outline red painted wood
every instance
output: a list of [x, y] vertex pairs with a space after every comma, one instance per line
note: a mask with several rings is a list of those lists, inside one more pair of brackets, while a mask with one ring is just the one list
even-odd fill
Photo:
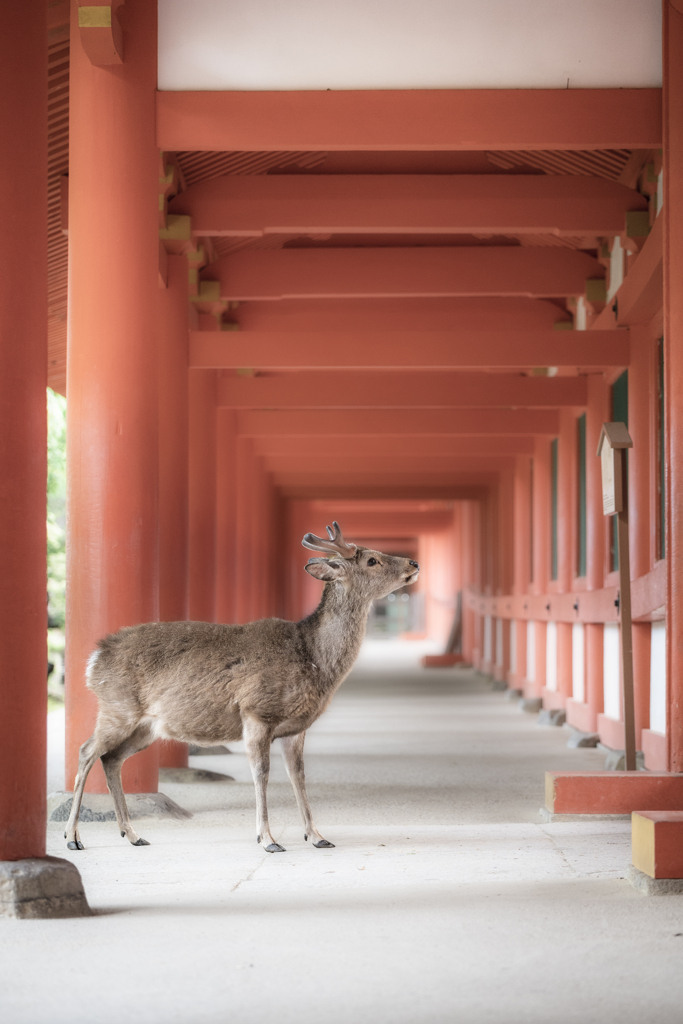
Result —
[[270, 234], [475, 234], [479, 233], [502, 234], [614, 235], [625, 231], [625, 211], [647, 209], [647, 200], [637, 192], [607, 179], [565, 175], [292, 175], [230, 176], [215, 178], [191, 185], [168, 204], [170, 214], [191, 216], [193, 233], [198, 236], [259, 237]]
[[[47, 127], [46, 8], [40, 0], [29, 0], [4, 8], [0, 50], [0, 85], [5, 101], [0, 109], [0, 132], [3, 147], [0, 180], [8, 200], [0, 229], [0, 377], [3, 383], [3, 400], [0, 415], [0, 524], [3, 540], [0, 558], [0, 810], [0, 861], [44, 856], [46, 803], [46, 556], [45, 547], [47, 303]], [[17, 238], [24, 240], [25, 258], [17, 259]]]
[[583, 295], [587, 278], [598, 278], [604, 275], [603, 265], [585, 253], [563, 248], [466, 246], [424, 248], [338, 248], [285, 249], [277, 251], [242, 251], [231, 254], [206, 267], [202, 273], [203, 279], [220, 281], [221, 298], [229, 300], [271, 300], [302, 298], [490, 296], [549, 297]]
[[660, 147], [662, 139], [660, 89], [497, 90], [390, 90], [239, 92], [161, 92], [157, 94], [157, 145], [163, 150], [255, 151], [304, 150], [415, 150], [420, 151], [522, 149], [540, 150], [553, 149], [577, 150], [610, 148], [647, 149]]
[[653, 810], [676, 810], [683, 805], [683, 775], [676, 775], [660, 772], [633, 772], [607, 771], [603, 772], [546, 772], [546, 784], [550, 790], [550, 802], [546, 796], [546, 808], [556, 814], [629, 814], [643, 807]]
[[[158, 155], [154, 140], [156, 61], [156, 2], [139, 0], [127, 10], [126, 64], [106, 70], [93, 66], [82, 48], [77, 25], [75, 3], [72, 7], [70, 105], [69, 302], [69, 361], [67, 371], [69, 496], [66, 682], [67, 738], [67, 786], [72, 786], [80, 745], [93, 731], [97, 701], [84, 685], [84, 668], [98, 638], [123, 626], [158, 619], [158, 430], [156, 333], [158, 273]], [[134, 793], [157, 790], [157, 748], [152, 747], [124, 763], [123, 788]], [[89, 775], [90, 791], [107, 791], [99, 762]]]

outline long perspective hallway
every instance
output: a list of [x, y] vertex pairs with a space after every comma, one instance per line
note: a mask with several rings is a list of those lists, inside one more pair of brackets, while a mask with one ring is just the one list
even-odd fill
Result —
[[677, 968], [683, 947], [683, 909], [677, 897], [644, 898], [625, 881], [630, 862], [630, 820], [541, 822], [543, 770], [601, 770], [605, 754], [595, 749], [567, 749], [567, 730], [543, 727], [473, 670], [419, 668], [427, 643], [367, 640], [359, 664], [306, 740], [309, 792], [319, 828], [337, 848], [317, 851], [304, 843], [294, 801], [275, 743], [269, 795], [272, 831], [288, 852], [269, 857], [254, 843], [253, 788], [241, 743], [228, 755], [191, 758], [193, 766], [232, 775], [235, 782], [184, 785], [161, 780], [161, 790], [195, 815], [190, 821], [140, 820], [140, 831], [153, 845], [137, 850], [118, 837], [115, 822], [83, 822], [84, 853], [65, 852], [62, 822], [49, 823], [47, 853], [77, 859], [94, 916], [89, 919], [30, 921], [18, 932], [9, 920], [0, 921], [0, 984], [10, 996], [4, 1024], [119, 1023], [124, 1015], [162, 1024], [293, 1022], [322, 1018], [328, 1024], [486, 1022], [585, 1022], [616, 1014], [621, 1021], [680, 1022], [683, 977]]

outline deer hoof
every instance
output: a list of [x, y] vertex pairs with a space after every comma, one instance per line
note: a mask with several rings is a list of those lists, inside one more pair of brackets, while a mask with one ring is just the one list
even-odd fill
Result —
[[335, 845], [324, 839], [322, 839], [312, 845], [316, 848], [335, 848]]
[[132, 843], [132, 845], [138, 847], [150, 845], [150, 843], [142, 838], [138, 838], [135, 842]]
[[276, 843], [272, 843], [265, 847], [266, 852], [273, 853], [282, 852], [286, 852], [284, 847]]
[[77, 841], [71, 841], [67, 843], [67, 848], [70, 850], [84, 850], [84, 846], [81, 842], [76, 840]]

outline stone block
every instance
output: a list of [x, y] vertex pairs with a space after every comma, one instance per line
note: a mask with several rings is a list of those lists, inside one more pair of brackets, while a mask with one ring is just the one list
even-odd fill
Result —
[[593, 733], [583, 732], [570, 726], [571, 733], [567, 743], [567, 748], [594, 748], [598, 746], [600, 738], [598, 733]]
[[[193, 817], [191, 813], [178, 805], [175, 801], [161, 793], [125, 794], [131, 821], [151, 817], [162, 818], [185, 819]], [[117, 820], [111, 794], [96, 794], [84, 793], [78, 820], [84, 822]], [[53, 822], [68, 822], [73, 800], [72, 794], [55, 793], [48, 796], [48, 821]]]
[[45, 857], [0, 862], [0, 916], [24, 920], [31, 919], [81, 917], [91, 914], [78, 870], [68, 859]]
[[231, 782], [235, 779], [227, 774], [214, 772], [209, 770], [186, 767], [170, 767], [159, 769], [159, 781], [163, 783], [180, 783], [185, 784], [200, 783]]
[[648, 772], [605, 771], [601, 772], [545, 772], [545, 806], [552, 814], [630, 814], [635, 810], [645, 807], [655, 810], [676, 810], [683, 806], [683, 775], [663, 772]]
[[664, 878], [660, 879], [653, 878], [636, 868], [631, 866], [628, 873], [628, 879], [635, 889], [648, 896], [665, 895], [683, 895], [683, 879], [668, 879]]
[[[598, 748], [605, 752], [606, 756], [605, 763], [605, 770], [610, 771], [626, 771], [625, 758], [625, 750], [617, 750], [607, 747], [600, 743], [597, 743]], [[642, 771], [645, 767], [644, 754], [640, 751], [636, 751], [636, 768]]]
[[638, 811], [632, 813], [632, 862], [636, 869], [653, 879], [681, 879], [683, 892], [683, 811]]
[[542, 698], [538, 697], [536, 698], [521, 698], [519, 702], [519, 709], [524, 712], [531, 713], [539, 713], [542, 709]]
[[564, 709], [554, 708], [556, 709], [542, 709], [539, 714], [538, 723], [539, 725], [561, 727], [566, 722], [566, 713]]
[[505, 699], [509, 701], [518, 701], [522, 696], [523, 690], [514, 688], [509, 688], [506, 692]]

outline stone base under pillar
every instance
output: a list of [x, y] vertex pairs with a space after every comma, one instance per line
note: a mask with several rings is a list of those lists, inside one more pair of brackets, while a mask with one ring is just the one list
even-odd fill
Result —
[[18, 919], [34, 919], [80, 917], [91, 915], [78, 869], [68, 860], [47, 856], [43, 858], [30, 858], [14, 861], [0, 861], [0, 916]]
[[653, 878], [636, 868], [631, 866], [628, 873], [628, 879], [635, 889], [647, 895], [683, 895], [683, 879], [677, 879]]
[[[131, 821], [151, 817], [181, 819], [191, 818], [192, 814], [162, 793], [148, 793], [144, 794], [125, 794]], [[112, 798], [110, 794], [98, 794], [84, 793], [78, 820], [85, 822], [100, 821], [115, 821], [116, 817]], [[68, 822], [73, 800], [72, 793], [53, 793], [48, 796], [48, 820], [52, 822]]]

